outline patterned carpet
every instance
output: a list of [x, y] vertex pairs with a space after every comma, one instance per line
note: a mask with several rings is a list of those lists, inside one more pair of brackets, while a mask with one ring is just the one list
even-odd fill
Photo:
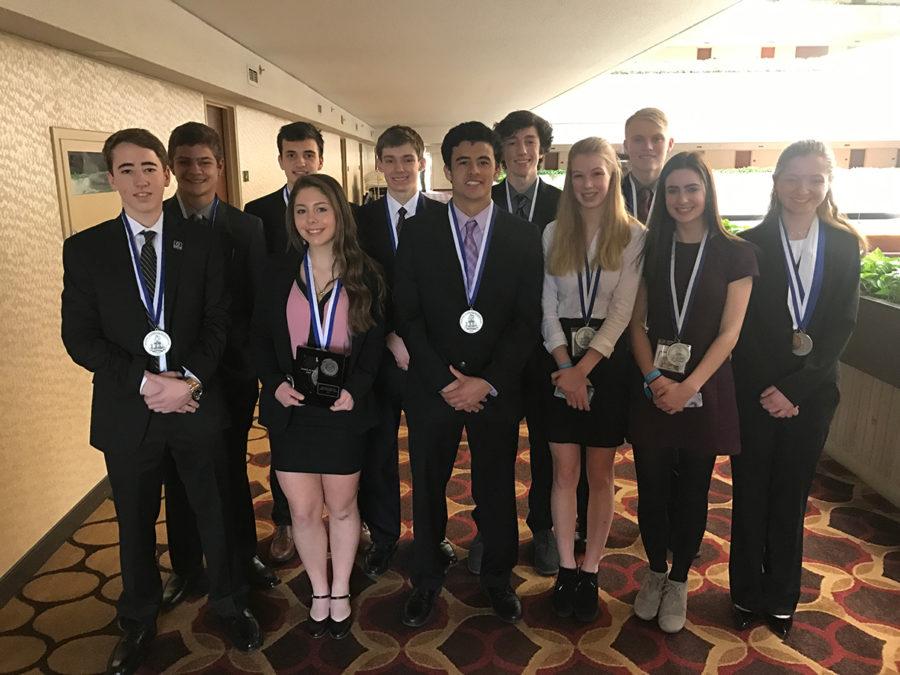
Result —
[[[424, 631], [403, 627], [398, 614], [408, 588], [405, 579], [411, 556], [408, 460], [403, 451], [404, 535], [392, 571], [374, 584], [357, 569], [352, 582], [354, 612], [358, 618], [351, 636], [342, 641], [308, 639], [298, 625], [305, 619], [310, 591], [307, 578], [296, 560], [279, 570], [282, 583], [273, 590], [253, 596], [253, 608], [266, 633], [263, 649], [249, 655], [226, 649], [224, 635], [200, 598], [183, 604], [158, 619], [159, 634], [143, 673], [170, 672], [241, 673], [412, 672], [520, 673], [672, 672], [772, 673], [791, 672], [896, 673], [900, 656], [900, 512], [831, 460], [821, 462], [806, 520], [806, 558], [801, 602], [790, 638], [783, 644], [761, 625], [741, 635], [730, 629], [727, 564], [730, 517], [730, 474], [728, 461], [718, 462], [711, 489], [708, 532], [689, 582], [688, 624], [680, 634], [666, 637], [655, 625], [635, 618], [630, 608], [646, 566], [636, 521], [636, 485], [630, 450], [619, 453], [616, 465], [616, 517], [599, 574], [604, 608], [596, 624], [585, 626], [555, 617], [550, 606], [551, 579], [537, 576], [526, 563], [531, 557], [530, 534], [524, 522], [528, 473], [526, 438], [523, 426], [518, 476], [521, 547], [513, 582], [524, 604], [524, 620], [514, 627], [498, 622], [463, 561], [474, 530], [470, 512], [467, 451], [464, 444], [448, 492], [451, 520], [447, 533], [462, 560], [451, 571], [431, 624]], [[114, 602], [121, 589], [113, 505], [107, 500], [0, 612], [0, 672], [101, 673], [115, 641]], [[263, 551], [272, 532], [268, 486], [268, 447], [264, 429], [253, 428], [249, 466]], [[163, 510], [158, 531], [161, 567], [168, 569]]]

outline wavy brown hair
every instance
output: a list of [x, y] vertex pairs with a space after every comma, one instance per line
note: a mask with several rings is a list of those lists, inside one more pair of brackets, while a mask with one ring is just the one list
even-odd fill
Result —
[[634, 219], [627, 213], [621, 187], [622, 174], [617, 156], [611, 144], [602, 138], [588, 137], [575, 143], [569, 151], [564, 188], [559, 202], [555, 227], [547, 261], [547, 270], [551, 275], [560, 276], [581, 271], [587, 246], [585, 226], [572, 184], [572, 159], [578, 155], [599, 154], [610, 176], [608, 192], [601, 206], [601, 220], [598, 243], [592, 264], [608, 270], [617, 270], [621, 267], [623, 253], [631, 239], [630, 227]]
[[825, 160], [827, 166], [829, 185], [825, 198], [821, 204], [817, 207], [816, 212], [820, 220], [834, 227], [848, 232], [856, 238], [861, 254], [868, 249], [868, 243], [864, 235], [857, 230], [839, 210], [834, 201], [831, 186], [835, 161], [834, 154], [826, 144], [817, 140], [809, 139], [795, 142], [784, 149], [778, 159], [773, 176], [773, 187], [768, 210], [763, 222], [768, 223], [775, 221], [781, 214], [782, 206], [778, 199], [774, 186], [779, 176], [785, 169], [788, 162], [795, 158], [810, 155], [818, 156]]
[[342, 188], [336, 180], [325, 174], [311, 174], [298, 179], [291, 190], [286, 211], [286, 223], [289, 245], [296, 250], [305, 253], [307, 245], [298, 232], [294, 223], [294, 206], [299, 191], [305, 188], [316, 188], [324, 194], [335, 212], [335, 235], [332, 243], [334, 259], [332, 273], [335, 278], [339, 278], [348, 295], [349, 301], [349, 325], [354, 334], [363, 333], [375, 324], [374, 316], [382, 314], [385, 296], [385, 288], [379, 266], [361, 249], [357, 234], [357, 225]]

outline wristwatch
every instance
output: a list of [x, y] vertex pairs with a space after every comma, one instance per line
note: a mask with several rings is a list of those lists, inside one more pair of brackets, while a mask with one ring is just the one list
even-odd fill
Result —
[[203, 393], [203, 387], [200, 381], [194, 378], [186, 378], [185, 381], [188, 384], [191, 396], [194, 401], [199, 401]]

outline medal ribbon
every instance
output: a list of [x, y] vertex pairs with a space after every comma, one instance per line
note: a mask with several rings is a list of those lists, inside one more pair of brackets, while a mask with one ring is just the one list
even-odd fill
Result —
[[[582, 281], [582, 274], [577, 275], [582, 316], [586, 326], [589, 324], [592, 314], [600, 284], [601, 267], [597, 267], [592, 273], [589, 262], [588, 257], [586, 252], [585, 257], [585, 272], [584, 276], [585, 282]], [[590, 296], [588, 301], [585, 296], [585, 283], [587, 283], [587, 289]]]
[[[637, 189], [635, 181], [632, 175], [629, 172], [629, 182], [631, 186], [632, 198], [632, 204], [633, 216], [637, 219]], [[657, 194], [658, 189], [654, 189], [653, 194], [648, 211], [648, 221], [649, 219], [649, 214], [653, 213], [653, 208]]]
[[[121, 214], [121, 219], [125, 227], [127, 237], [129, 242], [133, 265], [140, 287], [142, 300], [148, 319], [154, 330], [159, 328], [164, 295], [165, 277], [165, 263], [166, 259], [164, 242], [161, 242], [161, 254], [160, 269], [156, 285], [156, 297], [152, 298], [140, 270], [140, 256], [134, 241], [134, 235], [123, 210]], [[157, 235], [162, 237], [162, 232]]]
[[474, 306], [478, 293], [484, 270], [484, 264], [492, 236], [494, 223], [497, 211], [493, 202], [491, 202], [482, 243], [474, 272], [474, 279], [468, 279], [466, 272], [467, 268], [463, 237], [459, 229], [452, 198], [448, 205], [451, 229], [456, 250], [461, 267], [466, 293], [466, 298], [470, 309]]
[[799, 272], [800, 261], [795, 261], [793, 255], [783, 222], [779, 221], [781, 238], [785, 259], [785, 263], [788, 279], [789, 298], [788, 307], [795, 329], [805, 332], [813, 314], [821, 291], [824, 273], [825, 229], [817, 219], [815, 224], [818, 229], [815, 245], [806, 252], [814, 258], [814, 266], [812, 282], [808, 294], [804, 288]]
[[[397, 253], [398, 243], [398, 235], [396, 227], [394, 223], [387, 196], [385, 196], [385, 208], [387, 219], [387, 223], [394, 253]], [[419, 193], [417, 201], [416, 211], [412, 214], [407, 213], [406, 218], [408, 219], [412, 217], [422, 209], [424, 208], [424, 196], [420, 191]]]
[[306, 295], [310, 310], [310, 318], [313, 329], [314, 340], [318, 348], [328, 350], [331, 342], [338, 301], [342, 286], [340, 279], [335, 280], [331, 298], [325, 309], [325, 324], [323, 325], [318, 303], [314, 277], [308, 255], [305, 255], [303, 261], [306, 277], [307, 291]]
[[[532, 222], [536, 205], [537, 195], [540, 184], [540, 178], [537, 178], [534, 193], [532, 197], [531, 205], [528, 218], [529, 222]], [[508, 211], [513, 214], [513, 209], [508, 177], [505, 182], [506, 186], [506, 191]]]
[[675, 262], [676, 240], [673, 232], [670, 260], [670, 287], [676, 336], [676, 341], [680, 343], [683, 328], [694, 298], [693, 294], [695, 283], [703, 266], [704, 262], [709, 231], [705, 231], [702, 239], [685, 294], [683, 305], [679, 310], [675, 279]]
[[288, 205], [289, 197], [290, 192], [287, 185], [285, 185], [283, 189], [283, 196], [286, 207]]

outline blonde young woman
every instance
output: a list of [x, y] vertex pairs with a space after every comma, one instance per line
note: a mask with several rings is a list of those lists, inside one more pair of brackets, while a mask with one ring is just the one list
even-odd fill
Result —
[[[591, 137], [579, 141], [570, 149], [565, 183], [556, 220], [547, 225], [543, 237], [545, 256], [542, 332], [546, 349], [552, 354], [557, 368], [547, 380], [546, 397], [547, 432], [553, 461], [552, 518], [561, 562], [552, 600], [557, 613], [591, 623], [598, 615], [597, 571], [612, 521], [614, 488], [613, 467], [616, 448], [624, 442], [626, 425], [628, 350], [622, 336], [630, 319], [640, 276], [638, 263], [643, 229], [639, 222], [627, 214], [620, 188], [621, 172], [615, 151], [606, 140]], [[580, 570], [576, 570], [574, 546], [576, 522], [576, 492], [581, 472], [581, 448], [586, 447], [586, 466], [590, 492], [587, 523], [587, 548]]]
[[[306, 629], [313, 638], [330, 634], [338, 640], [348, 635], [352, 623], [349, 584], [361, 528], [357, 495], [366, 431], [376, 423], [372, 387], [384, 346], [383, 285], [373, 262], [361, 251], [356, 234], [356, 225], [340, 185], [326, 174], [314, 174], [297, 179], [288, 198], [287, 220], [289, 251], [273, 261], [260, 292], [253, 320], [252, 341], [261, 386], [260, 421], [269, 431], [273, 467], [290, 505], [294, 540], [313, 589]], [[333, 401], [316, 400], [321, 389], [305, 387], [303, 375], [295, 366], [295, 355], [313, 353], [331, 352], [329, 365], [322, 359], [320, 373], [340, 372], [339, 362], [344, 361], [345, 370], [338, 397]], [[321, 516], [327, 506], [329, 527], [327, 531]], [[328, 578], [328, 552], [331, 556], [332, 580]]]
[[804, 514], [810, 487], [838, 400], [837, 362], [855, 326], [858, 302], [860, 251], [865, 249], [865, 241], [838, 211], [831, 193], [834, 158], [828, 146], [811, 140], [790, 144], [778, 158], [769, 210], [762, 223], [742, 235], [760, 249], [760, 273], [734, 360], [739, 402], [743, 453], [732, 459], [733, 477], [732, 543], [729, 568], [735, 623], [741, 630], [764, 618], [772, 631], [781, 638], [788, 636], [800, 593]]

